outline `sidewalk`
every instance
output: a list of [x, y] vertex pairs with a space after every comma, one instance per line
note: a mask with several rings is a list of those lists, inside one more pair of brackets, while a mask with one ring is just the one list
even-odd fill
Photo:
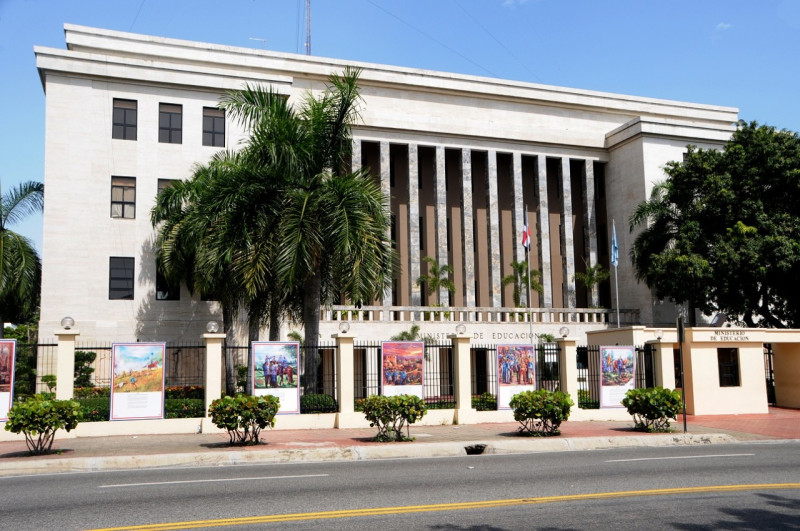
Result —
[[620, 447], [707, 444], [760, 440], [800, 439], [800, 410], [771, 408], [769, 414], [757, 415], [690, 416], [687, 420], [688, 430], [684, 435], [682, 418], [673, 424], [674, 432], [669, 434], [645, 434], [632, 431], [633, 422], [568, 421], [562, 424], [560, 437], [536, 438], [517, 436], [517, 423], [411, 427], [411, 434], [417, 440], [403, 443], [377, 443], [371, 441], [377, 430], [367, 429], [263, 430], [261, 445], [248, 447], [229, 447], [226, 433], [186, 435], [151, 435], [77, 438], [58, 440], [58, 432], [52, 449], [58, 453], [36, 457], [28, 456], [24, 441], [0, 442], [0, 476], [13, 475], [173, 466], [186, 466], [393, 458], [459, 456], [467, 455], [466, 447], [485, 445], [483, 453], [523, 453], [586, 450]]

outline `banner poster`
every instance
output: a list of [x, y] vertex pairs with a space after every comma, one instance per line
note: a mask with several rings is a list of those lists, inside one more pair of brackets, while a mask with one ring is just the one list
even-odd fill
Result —
[[600, 346], [601, 374], [600, 407], [623, 407], [621, 403], [627, 391], [634, 388], [635, 382], [635, 346], [620, 346], [606, 347]]
[[510, 409], [510, 399], [517, 393], [524, 391], [535, 390], [535, 380], [536, 351], [533, 345], [497, 345], [496, 349], [497, 353], [498, 395], [498, 409]]
[[165, 381], [164, 366], [166, 343], [113, 343], [112, 348], [112, 376], [110, 420], [157, 419], [164, 418]]
[[394, 396], [402, 394], [415, 395], [423, 399], [424, 342], [414, 341], [384, 341], [382, 345], [382, 387], [384, 396]]
[[253, 396], [273, 395], [280, 399], [279, 414], [300, 414], [300, 395], [299, 342], [253, 342], [251, 346], [253, 363]]
[[0, 422], [8, 421], [8, 412], [11, 408], [13, 399], [14, 377], [15, 358], [16, 348], [16, 340], [0, 340]]

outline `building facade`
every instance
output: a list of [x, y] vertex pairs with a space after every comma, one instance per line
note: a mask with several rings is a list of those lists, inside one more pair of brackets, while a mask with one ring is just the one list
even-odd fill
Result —
[[[191, 175], [193, 164], [205, 162], [220, 149], [235, 149], [246, 133], [216, 107], [222, 93], [248, 84], [266, 84], [293, 100], [324, 89], [327, 77], [351, 65], [361, 68], [362, 122], [353, 128], [353, 167], [368, 166], [391, 199], [392, 233], [401, 265], [390, 290], [374, 306], [357, 309], [336, 306], [323, 309], [321, 330], [325, 338], [346, 318], [358, 336], [380, 339], [418, 322], [426, 333], [444, 336], [461, 322], [476, 339], [515, 340], [540, 333], [555, 333], [566, 322], [575, 336], [616, 323], [615, 308], [622, 308], [622, 324], [658, 324], [673, 322], [674, 306], [656, 300], [646, 286], [637, 282], [627, 255], [633, 239], [626, 223], [634, 207], [648, 197], [653, 184], [665, 178], [664, 164], [681, 159], [688, 143], [709, 149], [721, 147], [734, 131], [738, 109], [405, 68], [168, 39], [65, 24], [66, 50], [36, 47], [35, 55], [46, 96], [46, 147], [41, 330], [47, 335], [66, 314], [74, 318], [84, 337], [106, 340], [196, 340], [209, 320], [221, 318], [215, 304], [163, 283], [156, 272], [150, 211], [159, 188]], [[527, 259], [520, 235], [526, 219], [531, 230], [530, 264], [541, 272], [542, 292], [531, 295], [531, 312], [514, 308], [512, 285], [503, 286], [502, 278], [513, 273], [511, 263]], [[610, 282], [590, 291], [575, 282], [575, 273], [599, 263], [608, 268], [612, 220], [616, 223], [620, 252], [618, 272], [619, 301]], [[427, 272], [426, 256], [454, 268], [455, 293], [428, 293], [415, 280]], [[448, 310], [431, 309], [438, 302]]]

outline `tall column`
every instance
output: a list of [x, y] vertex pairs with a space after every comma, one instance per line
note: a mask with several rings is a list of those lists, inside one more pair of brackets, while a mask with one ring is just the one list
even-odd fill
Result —
[[475, 254], [474, 250], [473, 217], [472, 174], [471, 159], [471, 150], [467, 148], [462, 148], [462, 222], [463, 246], [463, 269], [465, 289], [464, 298], [464, 305], [469, 308], [476, 306], [475, 287], [475, 271], [474, 262]]
[[497, 178], [497, 152], [494, 150], [488, 150], [488, 173], [487, 177], [488, 195], [489, 241], [490, 254], [491, 258], [490, 263], [490, 283], [491, 303], [492, 307], [498, 308], [502, 306], [501, 276], [500, 232], [499, 225], [498, 187]]
[[355, 172], [361, 169], [362, 165], [362, 145], [360, 139], [354, 137], [352, 140], [353, 145], [352, 146], [351, 163], [352, 171]]
[[540, 270], [542, 274], [541, 279], [541, 283], [543, 291], [540, 297], [541, 306], [545, 308], [550, 308], [553, 306], [552, 295], [552, 274], [551, 267], [549, 214], [547, 176], [546, 159], [542, 154], [537, 157], [537, 185], [539, 201], [538, 214], [539, 239], [538, 244]]
[[[385, 197], [391, 198], [391, 167], [390, 146], [389, 142], [380, 141], [380, 174], [381, 190]], [[384, 310], [386, 313], [384, 316], [384, 322], [389, 322], [389, 316], [388, 311], [392, 304], [392, 287], [391, 285], [384, 290], [383, 299]], [[391, 238], [391, 227], [387, 231], [387, 240]], [[389, 210], [388, 214], [391, 220], [391, 205], [388, 205]]]
[[[598, 263], [597, 252], [597, 237], [596, 216], [595, 193], [594, 164], [592, 160], [585, 160], [584, 187], [585, 191], [583, 198], [585, 245], [584, 254], [588, 257], [587, 262], [587, 267], [593, 267]], [[589, 297], [589, 305], [595, 308], [599, 306], [599, 286], [596, 285], [592, 287]]]
[[453, 344], [453, 367], [455, 379], [454, 384], [454, 390], [456, 403], [454, 415], [454, 423], [461, 424], [477, 423], [476, 412], [472, 407], [471, 398], [471, 358], [470, 337], [468, 334], [460, 333], [448, 336]]
[[409, 266], [411, 293], [411, 306], [421, 306], [421, 292], [420, 287], [416, 282], [421, 274], [420, 239], [424, 237], [420, 232], [421, 227], [419, 221], [420, 217], [419, 200], [419, 179], [418, 148], [417, 144], [408, 144], [408, 184], [409, 196], [408, 200], [409, 226]]
[[[524, 202], [521, 157], [521, 153], [515, 151], [512, 155], [513, 179], [513, 206], [514, 210], [513, 217], [514, 222], [513, 225], [514, 234], [513, 238], [514, 246], [514, 260], [520, 263], [526, 260], [526, 253], [522, 243], [521, 237], [524, 224], [524, 211], [526, 207]], [[527, 290], [522, 290], [520, 298], [520, 301], [523, 306], [528, 307]], [[529, 269], [531, 264], [527, 264]]]
[[[444, 146], [436, 146], [436, 161], [435, 182], [436, 190], [437, 256], [437, 260], [440, 265], [444, 265], [448, 263], [448, 256], [447, 241], [448, 237], [447, 208], [447, 194], [446, 177], [445, 150]], [[439, 293], [439, 300], [442, 305], [447, 306], [451, 304], [448, 291], [444, 288], [440, 288]]]
[[567, 156], [561, 159], [561, 170], [560, 174], [561, 180], [562, 202], [561, 245], [561, 252], [564, 259], [564, 274], [565, 296], [564, 306], [568, 308], [574, 308], [576, 304], [575, 281], [574, 227], [572, 214], [573, 210], [572, 203], [570, 160]]
[[73, 329], [64, 329], [53, 332], [57, 339], [56, 389], [56, 399], [63, 400], [68, 400], [73, 398], [75, 373], [74, 372], [75, 348], [76, 337], [80, 334], [79, 330]]
[[226, 337], [225, 333], [207, 333], [202, 335], [206, 345], [206, 366], [205, 389], [205, 414], [208, 415], [209, 407], [212, 401], [222, 396], [222, 344]]
[[670, 389], [674, 389], [678, 387], [676, 380], [673, 349], [673, 344], [657, 340], [648, 342], [653, 344], [653, 360], [655, 381], [654, 385]]
[[578, 404], [578, 390], [577, 349], [576, 339], [567, 337], [556, 339], [559, 350], [559, 367], [560, 389], [564, 393], [569, 394], [576, 405]]
[[355, 412], [354, 405], [354, 341], [355, 337], [351, 334], [340, 332], [332, 336], [336, 341], [337, 345], [336, 368], [336, 375], [337, 397], [339, 408], [336, 421], [336, 428], [363, 427], [365, 422], [363, 414]]

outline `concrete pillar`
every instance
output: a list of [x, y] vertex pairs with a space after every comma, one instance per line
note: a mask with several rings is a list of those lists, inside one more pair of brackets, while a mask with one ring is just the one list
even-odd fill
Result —
[[570, 395], [576, 408], [578, 404], [578, 389], [577, 348], [577, 339], [567, 337], [557, 339], [556, 342], [559, 348], [559, 367], [560, 389], [561, 391]]
[[501, 268], [499, 215], [497, 169], [497, 152], [494, 150], [488, 150], [488, 173], [487, 178], [488, 200], [489, 238], [490, 264], [490, 286], [491, 306], [497, 308], [502, 307]]
[[[439, 265], [443, 265], [448, 264], [448, 259], [447, 240], [448, 236], [447, 209], [447, 192], [446, 177], [445, 150], [444, 146], [436, 146], [435, 157], [436, 155], [435, 178], [436, 200], [436, 239], [437, 243], [436, 258]], [[440, 288], [439, 293], [439, 301], [444, 306], [448, 306], [451, 304], [449, 292], [444, 288]]]
[[[597, 237], [596, 216], [595, 193], [594, 162], [591, 160], [585, 160], [584, 185], [585, 192], [583, 198], [585, 245], [584, 253], [587, 258], [587, 265], [592, 268], [598, 263], [597, 252]], [[588, 296], [589, 305], [593, 307], [599, 307], [599, 286], [595, 285], [592, 289]]]
[[354, 405], [354, 335], [343, 332], [331, 335], [337, 343], [336, 372], [337, 400], [339, 407], [336, 422], [336, 428], [342, 428], [363, 427], [365, 420], [363, 414], [355, 412]]
[[352, 141], [353, 142], [351, 158], [351, 163], [352, 171], [355, 172], [360, 170], [362, 166], [362, 147], [361, 140], [357, 138], [353, 138]]
[[79, 330], [71, 329], [64, 329], [53, 332], [57, 339], [56, 389], [56, 399], [63, 400], [68, 400], [73, 398], [74, 390], [74, 377], [75, 343], [76, 337], [80, 334]]
[[459, 424], [468, 424], [477, 422], [476, 416], [477, 412], [472, 408], [471, 399], [471, 348], [470, 335], [462, 333], [448, 336], [453, 346], [454, 380], [454, 390], [456, 402], [454, 417], [454, 423]]
[[224, 333], [207, 333], [202, 335], [206, 346], [206, 366], [205, 389], [205, 414], [208, 415], [208, 410], [211, 402], [222, 396], [222, 369], [223, 359], [222, 346], [226, 336]]
[[408, 200], [409, 230], [409, 265], [411, 297], [411, 306], [421, 306], [421, 288], [416, 282], [421, 274], [420, 240], [423, 236], [420, 232], [419, 183], [418, 146], [414, 144], [408, 144], [408, 184], [409, 196]]
[[539, 236], [538, 245], [540, 270], [542, 274], [541, 281], [543, 291], [539, 298], [541, 302], [540, 306], [544, 308], [552, 308], [553, 304], [552, 296], [552, 279], [550, 247], [550, 239], [548, 193], [547, 178], [546, 158], [541, 155], [537, 157], [537, 188], [539, 200], [538, 217]]
[[[526, 254], [525, 249], [522, 244], [522, 234], [524, 223], [524, 211], [526, 207], [523, 196], [522, 166], [521, 159], [521, 153], [515, 151], [512, 155], [513, 186], [512, 190], [513, 198], [513, 226], [514, 234], [513, 238], [514, 260], [517, 262], [522, 262], [526, 260]], [[523, 307], [528, 307], [527, 294], [527, 290], [522, 290], [520, 301]], [[530, 263], [528, 267], [530, 270]]]
[[564, 262], [564, 307], [573, 309], [576, 305], [575, 280], [574, 278], [575, 272], [574, 233], [570, 162], [569, 157], [562, 157], [561, 162], [561, 169], [560, 174], [562, 199], [561, 238], [561, 252]]
[[471, 150], [463, 147], [461, 164], [462, 178], [462, 214], [464, 293], [464, 306], [473, 309], [476, 305], [475, 282], [475, 269], [474, 260], [475, 256], [474, 245], [473, 221], [474, 217], [473, 206], [472, 181]]
[[[381, 191], [385, 197], [391, 198], [391, 169], [390, 144], [386, 141], [380, 141], [380, 175]], [[385, 288], [383, 296], [384, 318], [384, 322], [389, 322], [389, 310], [392, 304], [392, 286]], [[388, 241], [391, 239], [391, 228], [388, 228], [386, 236]], [[391, 220], [391, 206], [389, 205], [389, 210], [388, 214]]]
[[675, 389], [677, 386], [674, 362], [673, 347], [673, 343], [667, 343], [656, 340], [647, 342], [653, 346], [654, 381], [655, 385], [669, 389]]

